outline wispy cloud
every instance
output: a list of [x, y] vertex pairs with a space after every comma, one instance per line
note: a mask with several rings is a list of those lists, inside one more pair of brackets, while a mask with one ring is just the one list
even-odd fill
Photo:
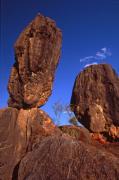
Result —
[[111, 51], [109, 51], [111, 50], [105, 47], [104, 47], [99, 50], [101, 51], [95, 52], [97, 53], [93, 56], [88, 56], [80, 59], [81, 64], [82, 63], [86, 63], [84, 67], [85, 67], [89, 66], [93, 64], [97, 64], [101, 62], [99, 61], [106, 60], [106, 58], [112, 55]]
[[90, 59], [93, 59], [95, 57], [93, 56], [89, 56], [85, 57], [81, 59], [80, 58], [80, 62], [84, 62]]
[[112, 54], [109, 49], [108, 49], [105, 47], [103, 48], [98, 52], [96, 54], [95, 58], [100, 58], [98, 59], [103, 60], [107, 58], [107, 57], [112, 55]]
[[105, 53], [99, 52], [97, 52], [95, 58], [95, 59], [100, 60], [102, 60], [106, 59], [107, 55], [106, 57]]

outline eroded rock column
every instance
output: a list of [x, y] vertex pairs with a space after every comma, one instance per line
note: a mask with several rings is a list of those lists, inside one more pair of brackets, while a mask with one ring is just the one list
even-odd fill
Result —
[[18, 108], [18, 109], [23, 108], [39, 107], [46, 103], [46, 102], [51, 94], [54, 77], [55, 71], [59, 61], [60, 55], [62, 36], [61, 30], [57, 28], [55, 23], [56, 22], [51, 19], [38, 14], [34, 20], [28, 25], [20, 35], [17, 40], [14, 47], [15, 47], [15, 63], [12, 69], [10, 77], [8, 86], [8, 90], [10, 95], [8, 106]]

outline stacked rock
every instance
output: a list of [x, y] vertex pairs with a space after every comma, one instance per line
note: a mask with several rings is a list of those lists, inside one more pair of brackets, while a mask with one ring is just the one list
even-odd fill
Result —
[[117, 180], [119, 176], [119, 154], [118, 152], [119, 144], [100, 142], [94, 141], [91, 136], [90, 132], [108, 132], [112, 135], [113, 133], [113, 138], [117, 138], [117, 127], [119, 123], [118, 114], [119, 116], [119, 95], [118, 78], [109, 65], [99, 65], [97, 69], [90, 67], [82, 72], [75, 84], [71, 103], [73, 104], [75, 113], [78, 118], [86, 127], [64, 126], [59, 127], [55, 126], [51, 119], [47, 114], [47, 113], [39, 109], [48, 99], [51, 93], [56, 68], [58, 64], [60, 55], [62, 38], [62, 33], [56, 26], [55, 22], [49, 18], [38, 14], [34, 20], [30, 23], [20, 35], [15, 44], [15, 63], [12, 69], [9, 81], [8, 88], [10, 96], [9, 98], [8, 107], [0, 110], [0, 180], [29, 180], [33, 179], [40, 180], [80, 180], [98, 180], [96, 179], [106, 180], [110, 179]]
[[20, 35], [17, 40], [15, 44], [15, 59], [16, 61], [12, 69], [10, 78], [9, 80], [8, 89], [10, 96], [8, 104], [8, 106], [18, 108], [18, 109], [23, 108], [25, 109], [33, 107], [39, 107], [43, 105], [48, 99], [48, 98], [51, 94], [55, 71], [58, 64], [60, 55], [62, 38], [62, 34], [60, 30], [56, 26], [55, 22], [51, 19], [38, 14], [34, 20], [30, 23]]
[[13, 65], [8, 85], [9, 96], [8, 106], [10, 107], [0, 110], [0, 124], [1, 128], [0, 133], [0, 179], [5, 180], [18, 179], [18, 169], [19, 163], [24, 156], [35, 147], [37, 146], [36, 144], [40, 143], [43, 137], [46, 137], [52, 134], [59, 134], [60, 130], [56, 127], [49, 116], [43, 111], [37, 108], [42, 106], [47, 101], [49, 96], [51, 95], [52, 87], [56, 69], [59, 61], [61, 48], [62, 38], [62, 33], [53, 20], [49, 18], [42, 15], [38, 14], [35, 18], [24, 30], [20, 35], [17, 40], [15, 44], [15, 64]]

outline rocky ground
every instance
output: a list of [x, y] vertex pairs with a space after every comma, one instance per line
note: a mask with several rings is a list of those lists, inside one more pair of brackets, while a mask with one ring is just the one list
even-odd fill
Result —
[[39, 109], [47, 100], [51, 93], [53, 81], [55, 75], [55, 71], [59, 61], [60, 53], [61, 49], [62, 33], [56, 26], [55, 22], [49, 18], [38, 14], [35, 19], [30, 23], [20, 35], [15, 44], [15, 59], [16, 61], [12, 69], [8, 85], [9, 97], [8, 107], [0, 110], [0, 180], [119, 180], [119, 79], [117, 75], [110, 65], [106, 64], [93, 65], [85, 69], [77, 76], [72, 93], [71, 102], [71, 107], [77, 117], [78, 121], [82, 123], [85, 127], [72, 126], [63, 126], [57, 127], [47, 113]]

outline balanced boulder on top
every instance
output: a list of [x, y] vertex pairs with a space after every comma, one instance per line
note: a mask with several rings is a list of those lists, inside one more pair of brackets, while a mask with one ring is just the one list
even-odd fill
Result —
[[47, 100], [51, 93], [55, 70], [59, 61], [61, 47], [62, 35], [61, 31], [56, 26], [55, 22], [51, 19], [38, 14], [34, 20], [30, 23], [20, 35], [15, 44], [15, 59], [16, 61], [12, 69], [10, 78], [9, 80], [8, 89], [10, 96], [8, 104], [10, 107], [14, 107], [19, 109], [21, 108], [25, 108], [38, 107], [43, 105]]

